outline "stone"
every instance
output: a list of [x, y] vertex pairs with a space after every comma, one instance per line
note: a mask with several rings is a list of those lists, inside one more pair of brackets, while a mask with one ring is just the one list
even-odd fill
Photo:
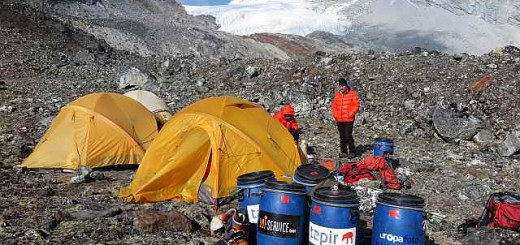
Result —
[[10, 113], [14, 111], [16, 109], [12, 106], [8, 105], [4, 105], [0, 107], [0, 112], [5, 113]]
[[456, 139], [465, 140], [469, 140], [480, 131], [481, 128], [483, 128], [483, 124], [482, 120], [474, 116], [470, 115], [460, 112], [453, 108], [444, 109], [442, 108], [436, 108], [432, 116], [434, 127], [437, 132], [442, 138], [448, 142], [454, 143]]
[[492, 131], [487, 129], [484, 129], [480, 131], [473, 137], [473, 141], [480, 144], [487, 145], [495, 143], [496, 138]]
[[92, 169], [88, 167], [84, 166], [78, 168], [77, 175], [81, 176], [85, 176], [89, 175], [92, 171]]
[[497, 69], [498, 67], [499, 66], [493, 63], [492, 64], [488, 64], [487, 67], [487, 68], [492, 69]]
[[134, 224], [137, 229], [144, 232], [151, 233], [162, 231], [184, 232], [188, 232], [192, 231], [194, 227], [191, 220], [181, 213], [174, 211], [164, 212], [153, 210], [145, 210], [136, 214]]
[[519, 75], [520, 75], [520, 65], [515, 65], [512, 70], [514, 74]]
[[472, 92], [481, 92], [494, 83], [494, 80], [492, 76], [491, 75], [487, 75], [482, 78], [476, 81], [469, 84], [468, 86], [468, 90]]
[[414, 110], [416, 106], [416, 101], [414, 100], [406, 100], [404, 103], [405, 108], [408, 110]]
[[497, 149], [499, 154], [502, 156], [508, 157], [516, 154], [519, 153], [520, 149], [520, 131], [516, 131], [509, 133], [504, 141], [500, 143]]
[[253, 66], [249, 65], [251, 66], [247, 66], [247, 68], [245, 70], [246, 73], [249, 78], [253, 78], [258, 76], [260, 73], [261, 69], [257, 68], [259, 67]]
[[82, 175], [77, 175], [79, 176], [75, 176], [71, 178], [69, 182], [72, 184], [79, 184], [88, 182], [90, 180], [86, 177], [88, 176]]
[[89, 177], [95, 180], [101, 180], [105, 179], [105, 175], [102, 172], [98, 171], [94, 171], [90, 173], [89, 172]]
[[71, 219], [80, 220], [91, 220], [97, 218], [108, 217], [112, 217], [122, 213], [122, 209], [118, 207], [114, 207], [106, 210], [96, 211], [98, 210], [83, 210], [75, 212], [70, 213], [70, 217]]
[[147, 81], [148, 81], [148, 77], [142, 72], [138, 69], [134, 67], [132, 67], [123, 74], [119, 79], [119, 88], [121, 89], [136, 88], [142, 89]]
[[418, 128], [412, 120], [405, 120], [403, 121], [399, 121], [398, 127], [399, 133], [402, 136], [412, 133]]

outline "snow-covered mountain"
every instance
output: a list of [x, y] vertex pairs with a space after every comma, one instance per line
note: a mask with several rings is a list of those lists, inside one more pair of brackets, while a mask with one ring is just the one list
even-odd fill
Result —
[[[513, 45], [520, 46], [520, 1], [516, 0], [335, 0], [242, 0], [218, 1], [222, 5], [194, 6], [189, 4], [196, 0], [181, 0], [189, 13], [195, 15], [210, 15], [214, 16], [222, 31], [240, 35], [246, 35], [256, 33], [278, 33], [304, 35], [317, 31], [325, 31], [344, 37], [347, 41], [370, 48], [381, 48], [393, 50], [400, 50], [418, 46], [452, 52], [484, 53], [498, 46]], [[203, 5], [203, 1], [198, 0], [198, 5]]]

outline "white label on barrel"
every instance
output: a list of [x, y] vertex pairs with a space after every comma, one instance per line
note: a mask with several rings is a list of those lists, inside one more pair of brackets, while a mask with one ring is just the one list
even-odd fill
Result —
[[255, 205], [248, 205], [247, 207], [247, 211], [250, 224], [251, 223], [256, 224], [258, 223], [259, 205], [259, 204]]
[[329, 228], [320, 226], [310, 222], [309, 229], [309, 242], [315, 245], [354, 245], [356, 240], [356, 228], [340, 229]]

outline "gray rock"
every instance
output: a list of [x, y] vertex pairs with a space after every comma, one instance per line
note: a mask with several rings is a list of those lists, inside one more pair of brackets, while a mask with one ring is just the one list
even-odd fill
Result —
[[499, 154], [506, 157], [511, 156], [519, 152], [520, 150], [520, 131], [516, 131], [509, 133], [504, 141], [499, 144], [498, 149], [497, 149]]
[[487, 145], [495, 143], [496, 138], [492, 131], [487, 129], [484, 129], [480, 131], [473, 137], [473, 141], [474, 141], [481, 144]]
[[70, 213], [70, 218], [78, 220], [91, 220], [96, 218], [107, 217], [112, 217], [122, 213], [122, 212], [121, 208], [117, 207], [116, 207], [105, 210], [98, 211], [94, 210], [83, 210], [75, 212]]
[[78, 167], [77, 175], [80, 176], [85, 176], [89, 175], [92, 171], [92, 169], [88, 167], [84, 166], [83, 166], [79, 168]]
[[464, 114], [452, 108], [446, 109], [441, 108], [437, 108], [433, 114], [433, 123], [436, 130], [440, 136], [444, 139], [449, 142], [455, 142], [455, 139], [466, 140], [470, 140], [474, 135], [478, 133], [483, 126], [483, 122], [479, 119], [474, 116]]
[[142, 89], [153, 92], [157, 92], [160, 88], [157, 81], [154, 76], [149, 76], [142, 72], [138, 68], [132, 67], [123, 74], [119, 79], [119, 83], [118, 87], [121, 89], [131, 89], [133, 88]]
[[142, 89], [147, 81], [148, 81], [148, 77], [138, 69], [134, 67], [132, 67], [123, 74], [119, 79], [119, 88], [121, 89], [136, 88]]
[[417, 128], [414, 122], [410, 120], [406, 120], [404, 121], [400, 121], [398, 125], [399, 134], [403, 136], [407, 134], [413, 133]]
[[78, 175], [80, 176], [75, 176], [71, 178], [69, 182], [73, 184], [78, 184], [85, 183], [89, 181], [89, 178], [87, 176], [83, 175]]
[[488, 63], [487, 68], [491, 69], [495, 69], [499, 67], [495, 64], [489, 64]]
[[416, 101], [414, 100], [406, 100], [404, 104], [406, 109], [409, 110], [414, 110], [416, 106]]
[[246, 70], [245, 70], [249, 78], [253, 78], [258, 76], [260, 73], [261, 69], [255, 66], [250, 66], [252, 65], [248, 66], [247, 66]]
[[102, 172], [98, 171], [94, 171], [90, 173], [89, 172], [89, 177], [95, 180], [101, 180], [105, 179], [105, 175]]

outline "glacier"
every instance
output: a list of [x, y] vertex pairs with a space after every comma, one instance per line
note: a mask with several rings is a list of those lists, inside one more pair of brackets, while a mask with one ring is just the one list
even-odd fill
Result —
[[509, 45], [520, 46], [520, 1], [516, 0], [232, 0], [206, 1], [211, 5], [201, 6], [202, 0], [182, 0], [183, 5], [189, 14], [214, 16], [220, 30], [238, 35], [248, 35], [256, 33], [271, 33], [292, 34], [304, 36], [316, 31], [326, 31], [342, 37], [346, 41], [362, 47], [395, 51], [401, 51], [418, 46], [450, 53], [469, 53], [476, 54], [488, 52], [497, 47]]

